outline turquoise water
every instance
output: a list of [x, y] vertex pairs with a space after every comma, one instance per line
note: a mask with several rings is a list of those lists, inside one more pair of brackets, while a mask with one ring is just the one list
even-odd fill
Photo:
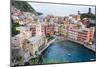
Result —
[[72, 62], [82, 62], [91, 61], [95, 61], [96, 59], [95, 52], [92, 51], [86, 48], [79, 44], [68, 41], [62, 41], [60, 42], [56, 42], [50, 45], [43, 53], [43, 64], [53, 63], [57, 63]]

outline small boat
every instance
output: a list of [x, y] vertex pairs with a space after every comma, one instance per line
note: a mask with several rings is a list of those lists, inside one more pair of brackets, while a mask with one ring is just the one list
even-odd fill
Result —
[[90, 59], [92, 61], [95, 59]]
[[71, 54], [68, 54], [68, 56], [71, 56]]

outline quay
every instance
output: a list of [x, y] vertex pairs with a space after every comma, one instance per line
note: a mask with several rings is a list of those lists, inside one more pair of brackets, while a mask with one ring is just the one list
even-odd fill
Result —
[[40, 54], [50, 46], [56, 39], [57, 38], [54, 39], [47, 43], [47, 45], [38, 53]]
[[83, 42], [79, 42], [79, 41], [68, 38], [67, 40], [78, 43], [91, 50], [95, 52], [96, 51], [95, 44], [91, 45], [84, 44]]

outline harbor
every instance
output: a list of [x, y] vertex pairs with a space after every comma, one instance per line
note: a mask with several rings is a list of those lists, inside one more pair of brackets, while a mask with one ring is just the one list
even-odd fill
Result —
[[82, 45], [75, 43], [74, 43], [70, 41], [62, 41], [58, 42], [52, 43], [53, 44], [49, 46], [43, 53], [43, 61], [44, 59], [43, 64], [58, 63], [65, 63], [68, 62], [66, 63], [75, 62], [82, 62], [91, 61], [95, 61], [96, 59], [95, 60], [96, 55], [95, 57], [95, 52], [87, 48]]

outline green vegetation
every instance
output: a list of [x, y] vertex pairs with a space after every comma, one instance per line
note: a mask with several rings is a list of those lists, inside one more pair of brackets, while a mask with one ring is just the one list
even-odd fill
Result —
[[[68, 63], [68, 61], [58, 62], [59, 61], [49, 60], [48, 62], [46, 62], [47, 64], [59, 64], [59, 63]], [[45, 63], [45, 62], [44, 62]]]
[[48, 40], [49, 41], [55, 38], [52, 36], [47, 36]]
[[33, 58], [29, 60], [29, 63], [30, 65], [35, 64], [35, 58], [34, 60]]
[[94, 20], [96, 19], [96, 18], [95, 14], [94, 14], [82, 13], [81, 15], [80, 13], [81, 19], [86, 18], [90, 18]]
[[[37, 58], [33, 58], [29, 60], [29, 64], [31, 65], [36, 64], [42, 64], [44, 62], [39, 62], [39, 59]], [[43, 59], [43, 58], [42, 57], [42, 59]]]
[[46, 61], [45, 60], [47, 59], [43, 58], [42, 57], [43, 61], [44, 62], [38, 63], [37, 59], [33, 59], [29, 60], [29, 64], [31, 65], [36, 64], [46, 64], [44, 63], [49, 64], [62, 63], [67, 63], [68, 61], [59, 62], [57, 61], [52, 60]]
[[24, 65], [23, 58], [21, 57], [19, 57], [19, 65]]
[[14, 36], [20, 33], [20, 31], [18, 31], [17, 32], [16, 27], [21, 26], [17, 23], [14, 23], [13, 19], [12, 21], [11, 19], [12, 26], [11, 30], [12, 29], [11, 33], [12, 31], [12, 36]]

